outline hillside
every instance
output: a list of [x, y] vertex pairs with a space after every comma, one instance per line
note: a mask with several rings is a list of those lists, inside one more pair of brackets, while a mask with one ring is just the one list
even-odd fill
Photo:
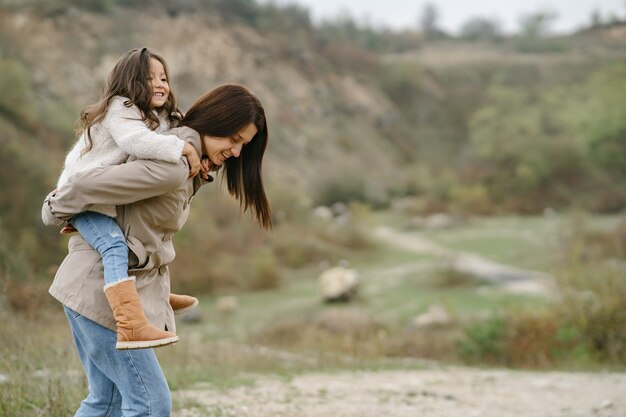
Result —
[[[110, 16], [80, 11], [53, 17], [43, 17], [29, 12], [3, 13], [0, 23], [3, 28], [3, 46], [9, 50], [8, 56], [20, 61], [33, 88], [43, 120], [33, 122], [55, 124], [48, 112], [55, 107], [65, 119], [61, 131], [64, 147], [72, 142], [66, 124], [76, 116], [83, 105], [95, 99], [108, 72], [118, 57], [126, 50], [146, 44], [167, 58], [173, 77], [173, 84], [183, 110], [202, 92], [221, 83], [235, 82], [247, 85], [262, 99], [270, 118], [271, 150], [268, 156], [267, 171], [275, 180], [299, 186], [309, 186], [321, 167], [340, 159], [342, 165], [349, 169], [365, 166], [376, 169], [393, 165], [398, 152], [377, 134], [376, 122], [394, 111], [393, 106], [379, 89], [357, 80], [354, 76], [338, 73], [329, 68], [320, 70], [326, 65], [323, 58], [311, 51], [289, 51], [241, 23], [233, 24], [208, 14], [183, 14], [173, 17], [158, 9], [148, 14], [134, 9], [120, 9]], [[58, 143], [51, 143], [44, 136], [39, 143], [59, 155]], [[354, 114], [346, 121], [336, 117], [347, 112]], [[347, 147], [340, 158], [336, 157], [340, 146]], [[59, 157], [51, 162], [52, 167], [59, 168]]]

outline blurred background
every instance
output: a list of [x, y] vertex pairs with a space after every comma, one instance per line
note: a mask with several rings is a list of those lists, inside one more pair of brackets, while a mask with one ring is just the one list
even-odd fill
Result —
[[626, 353], [626, 3], [619, 1], [545, 3], [533, 8], [526, 2], [432, 2], [387, 1], [384, 11], [364, 2], [306, 2], [238, 0], [0, 0], [0, 319], [0, 416], [68, 415], [86, 389], [60, 307], [46, 291], [66, 251], [67, 238], [42, 225], [39, 214], [43, 197], [55, 186], [65, 154], [75, 139], [72, 127], [82, 108], [98, 98], [105, 79], [117, 59], [131, 48], [146, 46], [163, 55], [168, 63], [173, 87], [183, 111], [203, 92], [227, 81], [245, 84], [262, 100], [268, 114], [270, 141], [263, 168], [275, 226], [272, 232], [261, 231], [219, 184], [205, 187], [195, 200], [188, 223], [176, 237], [177, 258], [171, 267], [173, 291], [200, 296], [201, 308], [180, 323], [181, 343], [158, 352], [173, 390], [200, 381], [237, 385], [240, 371], [281, 373], [340, 368], [420, 366], [424, 360], [514, 367], [584, 369], [624, 369]]

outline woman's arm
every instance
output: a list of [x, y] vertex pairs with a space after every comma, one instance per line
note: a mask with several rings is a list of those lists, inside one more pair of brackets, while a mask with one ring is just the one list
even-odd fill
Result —
[[92, 205], [123, 205], [161, 195], [174, 190], [181, 186], [188, 179], [188, 165], [181, 159], [177, 164], [148, 160], [135, 160], [124, 164], [95, 168], [78, 173], [70, 177], [67, 182], [53, 194], [49, 195], [44, 202], [42, 210], [42, 218], [47, 225], [55, 225], [53, 219], [67, 221], [76, 214], [89, 210]]

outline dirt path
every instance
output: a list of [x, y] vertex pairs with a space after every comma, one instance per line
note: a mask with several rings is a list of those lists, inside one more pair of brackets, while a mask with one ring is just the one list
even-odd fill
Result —
[[626, 417], [626, 374], [539, 372], [496, 370], [482, 370], [463, 368], [444, 368], [432, 370], [402, 371], [353, 372], [301, 375], [290, 380], [262, 377], [256, 380], [255, 385], [225, 390], [219, 390], [204, 386], [174, 393], [175, 397], [191, 406], [174, 414], [173, 417], [199, 417], [209, 416], [234, 417], [494, 417]]
[[417, 254], [430, 255], [438, 258], [459, 272], [464, 273], [490, 283], [499, 285], [503, 290], [512, 292], [548, 295], [552, 292], [552, 279], [549, 274], [538, 271], [527, 270], [495, 262], [470, 252], [454, 251], [443, 247], [415, 233], [400, 232], [384, 226], [376, 228], [374, 235], [381, 241], [397, 248]]

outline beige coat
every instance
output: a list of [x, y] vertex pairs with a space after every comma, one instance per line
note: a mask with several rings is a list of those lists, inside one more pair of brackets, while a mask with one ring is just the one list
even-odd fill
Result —
[[[154, 326], [176, 332], [173, 312], [169, 304], [170, 279], [167, 265], [176, 257], [171, 238], [182, 227], [188, 216], [190, 201], [200, 185], [199, 177], [188, 179], [189, 169], [185, 158], [181, 158], [177, 163], [131, 159], [123, 164], [92, 169], [74, 175], [54, 194], [46, 198], [41, 213], [46, 224], [54, 223], [50, 219], [68, 220], [75, 214], [88, 210], [92, 204], [111, 204], [117, 206], [117, 220], [125, 233], [129, 249], [129, 275], [136, 277], [136, 284], [146, 316]], [[77, 234], [70, 237], [69, 252], [60, 267], [49, 290], [50, 294], [63, 304], [84, 316], [110, 329], [115, 330], [115, 321], [103, 291], [103, 270], [100, 255]], [[187, 127], [179, 127], [165, 134], [173, 134], [190, 143], [201, 153], [200, 138], [197, 132]]]

